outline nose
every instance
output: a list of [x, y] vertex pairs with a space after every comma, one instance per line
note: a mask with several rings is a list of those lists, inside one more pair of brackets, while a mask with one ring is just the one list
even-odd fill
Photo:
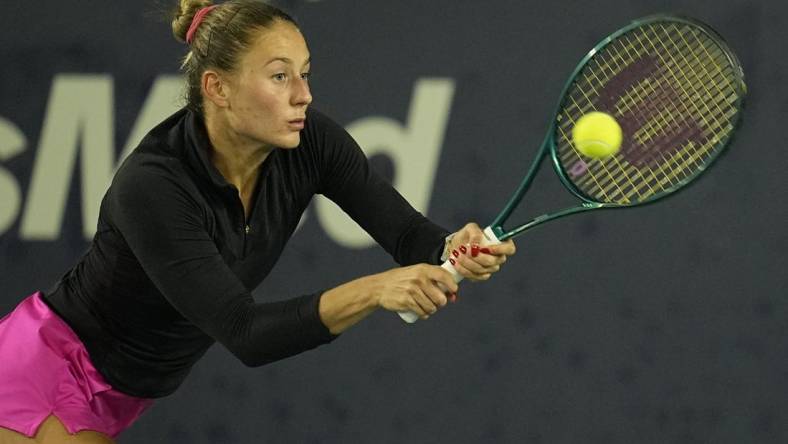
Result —
[[296, 82], [294, 82], [294, 89], [292, 97], [292, 101], [294, 105], [304, 106], [310, 104], [313, 100], [310, 89], [309, 84], [307, 79], [302, 78], [298, 78]]

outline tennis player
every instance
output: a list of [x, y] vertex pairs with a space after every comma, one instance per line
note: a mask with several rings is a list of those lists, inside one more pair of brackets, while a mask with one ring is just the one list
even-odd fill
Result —
[[[215, 6], [204, 0], [182, 0], [172, 24], [175, 36], [191, 46], [183, 64], [188, 81], [188, 105], [153, 128], [117, 172], [103, 200], [96, 234], [89, 251], [50, 291], [31, 295], [0, 321], [0, 443], [110, 443], [158, 398], [174, 393], [206, 350], [217, 340], [248, 366], [263, 365], [325, 344], [379, 308], [392, 311], [413, 311], [425, 319], [448, 303], [440, 284], [449, 290], [448, 300], [456, 297], [457, 286], [448, 272], [438, 266], [441, 256], [450, 256], [465, 279], [486, 280], [516, 251], [511, 242], [485, 248], [478, 247], [484, 235], [473, 222], [451, 234], [414, 210], [388, 183], [372, 171], [357, 144], [340, 126], [309, 106], [312, 101], [309, 85], [310, 53], [295, 21], [283, 11], [255, 0], [233, 0]], [[276, 302], [256, 303], [250, 292], [268, 275], [314, 194], [323, 194], [337, 203], [377, 241], [402, 267], [357, 279], [328, 290]]]

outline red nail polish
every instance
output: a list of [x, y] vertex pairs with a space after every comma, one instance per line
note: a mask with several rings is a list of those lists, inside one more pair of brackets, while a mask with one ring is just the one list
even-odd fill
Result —
[[477, 257], [479, 253], [480, 249], [478, 245], [477, 244], [473, 244], [471, 248], [471, 256], [473, 257]]
[[452, 253], [455, 257], [459, 257], [459, 252], [457, 250], [453, 250]]
[[448, 298], [450, 302], [455, 303], [457, 299], [457, 297], [456, 293], [451, 293]]
[[460, 246], [459, 249], [463, 254], [466, 254], [467, 252], [467, 248], [464, 246]]
[[452, 258], [449, 258], [449, 260], [452, 266], [456, 265], [456, 261]]
[[482, 253], [487, 254], [491, 254], [491, 250], [488, 248], [485, 247], [478, 250]]

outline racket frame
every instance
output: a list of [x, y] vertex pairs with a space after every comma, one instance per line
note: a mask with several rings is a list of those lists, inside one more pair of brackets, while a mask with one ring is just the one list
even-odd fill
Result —
[[[726, 146], [730, 144], [741, 122], [741, 115], [744, 108], [747, 89], [741, 64], [722, 36], [712, 28], [704, 23], [688, 17], [666, 14], [657, 14], [634, 20], [628, 25], [616, 31], [601, 41], [587, 53], [574, 70], [565, 84], [549, 126], [547, 134], [537, 154], [526, 175], [506, 205], [488, 227], [500, 241], [515, 237], [543, 223], [574, 214], [599, 209], [629, 208], [653, 203], [688, 187], [699, 175], [713, 164], [726, 152]], [[582, 71], [597, 53], [622, 35], [638, 27], [658, 22], [675, 22], [688, 24], [707, 34], [718, 46], [731, 65], [736, 70], [739, 81], [734, 87], [738, 92], [735, 105], [738, 110], [734, 119], [731, 123], [732, 128], [725, 137], [716, 142], [720, 150], [704, 167], [697, 170], [691, 175], [681, 180], [672, 188], [655, 194], [646, 200], [628, 204], [620, 203], [599, 202], [579, 190], [570, 179], [559, 159], [555, 137], [560, 115], [568, 92]], [[505, 229], [503, 225], [511, 214], [517, 207], [530, 187], [548, 153], [561, 183], [580, 201], [579, 205], [572, 206], [539, 216], [510, 230]]]

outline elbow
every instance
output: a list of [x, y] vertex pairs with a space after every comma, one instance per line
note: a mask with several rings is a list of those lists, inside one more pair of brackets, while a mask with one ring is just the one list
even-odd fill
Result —
[[275, 359], [272, 359], [263, 353], [253, 351], [249, 350], [231, 350], [234, 356], [245, 366], [251, 368], [261, 367], [262, 366], [275, 361]]
[[228, 347], [232, 354], [247, 367], [253, 368], [262, 366], [288, 357], [296, 353], [291, 350], [279, 347], [263, 346], [249, 344], [245, 344], [232, 347]]
[[255, 368], [281, 360], [310, 349], [314, 347], [269, 347], [265, 348], [251, 347], [239, 347], [237, 348], [230, 348], [230, 350], [236, 358], [240, 360], [246, 367]]
[[249, 359], [239, 358], [240, 360], [246, 367], [251, 368], [255, 368], [260, 367], [268, 363], [269, 362], [265, 360], [255, 359]]

